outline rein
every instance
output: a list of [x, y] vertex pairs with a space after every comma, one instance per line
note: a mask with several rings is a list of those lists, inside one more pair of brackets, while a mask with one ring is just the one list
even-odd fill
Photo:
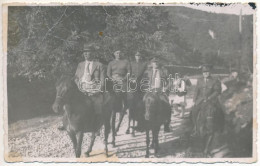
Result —
[[71, 124], [70, 118], [69, 117], [69, 113], [68, 115], [67, 111], [65, 111], [68, 122], [68, 129], [71, 130], [72, 129]]
[[[68, 121], [68, 129], [71, 130], [72, 129], [71, 124], [71, 123], [68, 112], [64, 110], [66, 116]], [[56, 101], [57, 99], [62, 100], [63, 96], [59, 95], [56, 96]]]
[[58, 98], [62, 99], [63, 97], [59, 95], [57, 95], [56, 98]]

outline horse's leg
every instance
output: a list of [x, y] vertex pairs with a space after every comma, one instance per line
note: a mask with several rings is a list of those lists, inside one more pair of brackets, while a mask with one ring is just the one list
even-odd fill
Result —
[[81, 155], [81, 148], [83, 136], [83, 132], [78, 132], [76, 135], [77, 144], [76, 149], [76, 156], [78, 159]]
[[133, 119], [132, 118], [133, 122], [132, 135], [134, 138], [135, 136], [135, 131], [134, 126], [135, 128], [135, 120]]
[[69, 131], [67, 132], [73, 144], [73, 147], [76, 158], [77, 156], [76, 152], [77, 142], [76, 135], [74, 131]]
[[112, 120], [111, 118], [112, 122], [110, 123], [112, 123], [111, 128], [112, 126], [112, 146], [115, 147], [115, 138], [116, 134], [115, 129], [115, 124], [116, 114], [116, 110], [113, 110], [112, 113]]
[[158, 136], [160, 128], [157, 128], [153, 130], [154, 140], [154, 153], [156, 157], [159, 149], [159, 143]]
[[91, 137], [91, 142], [89, 147], [86, 153], [84, 154], [88, 157], [91, 155], [89, 155], [92, 150], [94, 143], [96, 137], [95, 132], [92, 132]]
[[116, 130], [116, 132], [118, 132], [123, 119], [125, 114], [124, 112], [120, 112], [119, 120]]
[[118, 124], [116, 128], [116, 132], [118, 132], [124, 116], [125, 115], [125, 111], [127, 110], [126, 106], [124, 102], [122, 102], [122, 107], [123, 105], [121, 112], [120, 113], [119, 120]]
[[145, 158], [149, 158], [149, 150], [150, 140], [149, 133], [149, 129], [146, 129], [146, 153]]
[[108, 143], [108, 138], [110, 130], [110, 126], [111, 127], [109, 122], [110, 118], [107, 118], [109, 119], [105, 121], [104, 137], [104, 141], [105, 147], [106, 156], [108, 157], [108, 145], [107, 147]]
[[150, 146], [150, 147], [154, 149], [155, 147], [155, 133], [156, 132], [152, 131], [152, 142]]
[[211, 143], [214, 133], [212, 134], [211, 134], [208, 136], [206, 136], [206, 142], [204, 151], [204, 155], [208, 156], [206, 155], [208, 155], [208, 150], [209, 146]]
[[128, 126], [126, 132], [126, 134], [129, 134], [130, 132], [130, 128], [131, 118], [132, 120], [131, 115], [132, 117], [131, 113], [131, 109], [129, 107], [128, 112], [129, 110], [128, 121]]

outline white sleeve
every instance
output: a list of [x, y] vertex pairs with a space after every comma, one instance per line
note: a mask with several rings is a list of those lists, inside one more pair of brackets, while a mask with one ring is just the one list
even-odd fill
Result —
[[181, 84], [181, 89], [180, 89], [183, 93], [185, 90], [185, 86], [186, 86], [184, 81], [182, 79]]

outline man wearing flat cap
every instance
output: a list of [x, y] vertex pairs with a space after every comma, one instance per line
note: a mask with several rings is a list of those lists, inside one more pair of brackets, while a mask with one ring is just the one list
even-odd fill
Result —
[[118, 132], [119, 128], [119, 127], [123, 119], [124, 113], [125, 113], [128, 106], [127, 105], [127, 77], [131, 75], [131, 67], [130, 63], [127, 59], [123, 58], [123, 55], [121, 51], [120, 50], [116, 50], [114, 53], [114, 55], [115, 59], [113, 61], [109, 62], [107, 69], [107, 75], [109, 79], [113, 81], [113, 91], [116, 92], [117, 95], [115, 95], [116, 99], [114, 104], [115, 108], [113, 108], [117, 110], [120, 112], [120, 116], [118, 125], [116, 129]]
[[[207, 105], [209, 102], [213, 103], [217, 106], [219, 106], [218, 99], [219, 94], [220, 96], [221, 90], [221, 84], [219, 80], [214, 78], [211, 76], [211, 72], [212, 66], [208, 64], [206, 64], [201, 67], [203, 77], [198, 79], [193, 99], [194, 105], [192, 112], [192, 117], [195, 124], [194, 130], [193, 131], [192, 136], [197, 136], [202, 134], [199, 131], [201, 126], [198, 126], [198, 119], [197, 117], [200, 111], [201, 114], [206, 114], [205, 112], [206, 110], [205, 109]], [[206, 117], [205, 116], [206, 121], [206, 125], [211, 126], [213, 122], [212, 119], [213, 114], [207, 114]], [[209, 132], [207, 131], [201, 131], [204, 132]], [[213, 131], [208, 131], [211, 132]]]
[[[144, 126], [142, 125], [143, 119], [139, 117], [142, 117], [142, 110], [141, 112], [138, 108], [138, 104], [142, 103], [142, 99], [144, 94], [141, 90], [140, 88], [141, 80], [143, 79], [145, 70], [147, 69], [147, 62], [144, 62], [143, 58], [143, 54], [139, 53], [141, 52], [136, 52], [135, 57], [135, 61], [132, 61], [131, 64], [131, 81], [128, 85], [131, 89], [134, 88], [136, 89], [132, 91], [133, 90], [128, 91], [127, 100], [128, 100], [129, 108], [129, 116], [130, 116], [138, 121], [138, 123], [137, 127], [134, 128], [137, 130], [142, 131], [145, 129], [141, 128]], [[127, 126], [129, 126], [126, 132], [127, 133], [129, 133], [130, 129], [130, 124]]]
[[135, 57], [135, 61], [131, 62], [131, 69], [132, 73], [131, 74], [131, 78], [135, 79], [138, 84], [139, 84], [139, 83], [143, 77], [145, 71], [147, 66], [147, 63], [143, 61], [143, 56], [140, 52], [136, 52]]

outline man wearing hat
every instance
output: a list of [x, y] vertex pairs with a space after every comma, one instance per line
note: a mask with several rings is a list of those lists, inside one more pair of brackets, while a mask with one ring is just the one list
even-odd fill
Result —
[[91, 46], [87, 45], [84, 46], [83, 55], [85, 59], [85, 60], [79, 63], [75, 75], [75, 81], [81, 91], [86, 94], [91, 98], [94, 105], [95, 112], [99, 114], [102, 113], [101, 103], [103, 103], [103, 94], [105, 82], [105, 71], [103, 66], [104, 65], [99, 62], [94, 60], [94, 56], [93, 54], [95, 50], [95, 47], [90, 45]]
[[143, 61], [143, 55], [139, 52], [138, 51], [135, 55], [135, 61], [131, 62], [131, 71], [132, 69], [131, 78], [132, 78], [136, 80], [136, 81], [138, 85], [143, 77], [145, 71], [147, 67], [147, 63]]
[[[220, 95], [221, 91], [221, 84], [219, 80], [212, 77], [211, 74], [211, 70], [212, 66], [208, 64], [206, 64], [201, 67], [202, 71], [203, 77], [198, 79], [193, 99], [194, 104], [194, 108], [192, 111], [192, 119], [195, 124], [194, 131], [193, 129], [192, 136], [196, 136], [200, 133], [198, 133], [199, 128], [197, 124], [198, 124], [197, 119], [199, 112], [204, 113], [205, 113], [205, 110], [204, 109], [208, 103], [208, 102], [215, 103], [217, 107], [219, 105], [217, 96], [218, 97]], [[206, 118], [206, 124], [212, 125], [212, 116], [214, 115], [208, 115], [209, 117]]]
[[[89, 93], [96, 93], [96, 91], [102, 92], [101, 91], [103, 90], [105, 81], [105, 71], [103, 65], [99, 62], [94, 60], [94, 55], [95, 47], [91, 45], [86, 45], [84, 46], [83, 55], [85, 60], [79, 63], [75, 75], [75, 81], [80, 89], [84, 90]], [[84, 89], [81, 88], [86, 88]], [[93, 88], [92, 86], [93, 84]]]
[[[141, 119], [142, 112], [137, 109], [138, 105], [138, 103], [142, 102], [142, 100], [144, 93], [141, 91], [140, 86], [141, 81], [144, 75], [144, 73], [147, 68], [147, 63], [143, 61], [143, 56], [140, 52], [136, 52], [135, 57], [135, 61], [132, 61], [131, 64], [131, 72], [132, 70], [131, 77], [131, 82], [129, 82], [128, 86], [130, 86], [131, 90], [132, 91], [129, 91], [127, 96], [129, 107], [129, 117], [130, 115], [129, 122], [129, 129], [130, 127], [130, 120], [133, 118], [137, 120], [138, 122], [137, 128], [136, 126], [135, 128], [136, 130], [143, 131], [142, 127], [144, 126], [141, 124], [143, 121], [142, 117]], [[128, 129], [127, 134], [129, 131]], [[132, 90], [133, 88], [133, 92]]]
[[239, 87], [241, 87], [241, 85], [245, 85], [246, 84], [245, 81], [240, 78], [241, 76], [239, 74], [238, 69], [234, 68], [232, 68], [230, 72], [230, 73], [229, 77], [223, 79], [222, 82], [226, 87], [227, 88], [226, 91], [224, 91], [222, 96], [221, 96], [224, 101], [233, 95], [233, 93], [239, 90]]
[[170, 109], [167, 110], [169, 114], [168, 117], [170, 118], [165, 122], [164, 126], [164, 130], [165, 132], [169, 132], [170, 131], [169, 124], [170, 126], [171, 116], [171, 108], [168, 97], [166, 93], [168, 88], [167, 88], [169, 84], [168, 83], [169, 73], [168, 75], [168, 70], [162, 66], [162, 65], [157, 57], [153, 57], [151, 61], [151, 69], [150, 71], [149, 69], [147, 74], [150, 84], [150, 90], [156, 92], [161, 100], [164, 101], [166, 107]]
[[131, 75], [131, 69], [130, 62], [122, 57], [122, 54], [120, 50], [118, 50], [114, 52], [114, 56], [115, 58], [113, 61], [109, 62], [107, 69], [107, 75], [109, 79], [113, 81], [113, 91], [116, 92], [116, 100], [114, 104], [116, 110], [120, 112], [120, 116], [118, 125], [116, 130], [118, 131], [124, 115], [127, 108], [128, 108], [127, 103], [127, 77]]
[[122, 58], [122, 54], [120, 50], [118, 50], [114, 52], [114, 55], [115, 59], [113, 61], [109, 62], [107, 69], [107, 75], [110, 79], [119, 84], [122, 83], [122, 88], [121, 90], [126, 92], [126, 83], [127, 75], [129, 75], [130, 77], [131, 72], [131, 68], [130, 64], [128, 60]]
[[[99, 103], [103, 103], [103, 93], [105, 81], [105, 72], [104, 68], [102, 64], [94, 60], [94, 55], [95, 47], [91, 45], [84, 45], [83, 52], [82, 54], [85, 60], [79, 63], [75, 74], [75, 82], [81, 92], [89, 96], [91, 100], [90, 104], [94, 104], [93, 105], [94, 110], [97, 115], [102, 113], [102, 105]], [[64, 126], [62, 126], [57, 129], [61, 130], [65, 130]], [[97, 116], [95, 117], [99, 117], [101, 116]]]

